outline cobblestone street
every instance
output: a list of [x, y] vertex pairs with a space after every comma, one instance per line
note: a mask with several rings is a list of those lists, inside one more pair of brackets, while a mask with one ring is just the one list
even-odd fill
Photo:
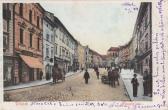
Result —
[[[102, 83], [100, 79], [98, 80], [93, 69], [91, 69], [89, 70], [90, 76], [89, 84], [87, 86], [84, 82], [83, 76], [83, 72], [81, 72], [66, 78], [65, 82], [60, 82], [56, 84], [48, 84], [40, 86], [22, 89], [15, 90], [9, 91], [5, 91], [5, 95], [6, 93], [9, 97], [9, 100], [12, 101], [56, 101], [60, 100], [65, 101], [81, 101], [85, 100], [90, 101], [94, 101], [98, 100], [103, 101], [114, 101], [112, 100], [119, 101], [125, 101], [130, 99], [125, 95], [124, 94], [124, 88], [123, 83], [120, 78], [120, 86], [118, 86], [115, 88], [113, 88], [110, 86]], [[105, 70], [104, 69], [100, 69], [100, 74], [105, 74]]]

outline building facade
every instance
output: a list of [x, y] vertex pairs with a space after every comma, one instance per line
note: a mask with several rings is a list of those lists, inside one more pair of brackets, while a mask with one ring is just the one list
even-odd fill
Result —
[[129, 64], [130, 58], [129, 60], [130, 56], [130, 53], [129, 46], [127, 43], [126, 45], [120, 46], [119, 51], [119, 63], [120, 67], [125, 68], [129, 68]]
[[14, 28], [13, 26], [14, 31], [15, 47], [15, 51], [14, 56], [15, 54], [14, 69], [14, 77], [16, 81], [16, 83], [23, 82], [27, 82], [36, 80], [40, 79], [40, 75], [39, 73], [42, 69], [43, 68], [42, 59], [43, 52], [42, 52], [43, 32], [43, 19], [44, 9], [39, 5], [41, 4], [33, 3], [16, 3], [14, 7]]
[[116, 64], [115, 62], [119, 54], [119, 48], [117, 47], [110, 47], [112, 48], [108, 49], [107, 54], [108, 58], [109, 62], [108, 60], [108, 65], [113, 67], [117, 65]]
[[151, 40], [152, 34], [152, 28], [151, 11], [152, 7], [151, 3], [141, 3], [137, 19], [135, 27], [135, 36], [137, 36], [137, 41], [138, 45], [137, 46], [137, 51], [136, 49], [137, 53], [136, 56], [138, 72], [143, 75], [146, 70], [148, 73], [152, 73], [152, 43], [151, 45], [152, 38]]
[[85, 55], [85, 50], [84, 46], [81, 45], [79, 41], [78, 44], [78, 46], [77, 51], [78, 55], [79, 69], [85, 68], [85, 56], [84, 53]]
[[93, 59], [92, 50], [91, 52], [89, 46], [85, 46], [85, 68], [91, 68], [93, 64]]
[[55, 50], [54, 63], [56, 63], [62, 68], [66, 71], [65, 72], [73, 71], [73, 65], [75, 57], [75, 53], [77, 48], [76, 41], [73, 37], [68, 31], [65, 27], [57, 17], [54, 17], [54, 21], [56, 25], [56, 27], [54, 29], [55, 46]]
[[3, 66], [4, 76], [3, 74], [4, 80], [4, 86], [8, 86], [16, 83], [16, 80], [14, 78], [14, 65], [13, 67], [14, 59], [14, 50], [13, 33], [13, 8], [14, 4], [8, 3], [3, 3]]
[[90, 50], [92, 53], [93, 58], [92, 67], [102, 67], [103, 64], [102, 57], [100, 54], [95, 51], [90, 49]]
[[53, 14], [49, 12], [45, 12], [43, 19], [43, 63], [44, 65], [43, 70], [44, 76], [46, 79], [50, 79], [52, 75], [52, 70], [54, 63], [54, 43], [55, 45], [54, 36], [54, 29], [55, 25], [54, 24], [54, 14]]

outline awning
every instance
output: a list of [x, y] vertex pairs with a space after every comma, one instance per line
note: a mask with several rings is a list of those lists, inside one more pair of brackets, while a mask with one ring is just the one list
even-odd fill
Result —
[[43, 66], [41, 62], [40, 62], [38, 58], [30, 57], [31, 56], [20, 55], [20, 56], [25, 63], [31, 68], [42, 68]]

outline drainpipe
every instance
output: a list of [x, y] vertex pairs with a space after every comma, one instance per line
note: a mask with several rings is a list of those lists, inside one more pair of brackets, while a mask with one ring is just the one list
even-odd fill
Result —
[[13, 21], [13, 72], [12, 70], [14, 79], [13, 83], [16, 84], [16, 80], [14, 71], [15, 69], [15, 57], [16, 59], [15, 54], [15, 7], [16, 3], [14, 3], [13, 6], [13, 17], [12, 15]]

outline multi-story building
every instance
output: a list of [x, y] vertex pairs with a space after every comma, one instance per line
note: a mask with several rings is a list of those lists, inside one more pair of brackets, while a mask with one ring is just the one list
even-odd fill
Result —
[[43, 62], [44, 66], [43, 69], [44, 77], [48, 76], [47, 77], [47, 79], [50, 79], [52, 74], [52, 68], [54, 64], [54, 43], [55, 45], [54, 36], [54, 26], [55, 28], [54, 21], [54, 14], [51, 13], [46, 11], [43, 18]]
[[103, 61], [102, 60], [102, 56], [98, 53], [95, 51], [91, 49], [90, 50], [92, 53], [93, 58], [92, 67], [102, 67]]
[[54, 17], [54, 21], [56, 26], [54, 29], [55, 43], [55, 53], [54, 62], [59, 64], [60, 67], [64, 68], [65, 72], [68, 72], [73, 70], [73, 65], [75, 57], [75, 53], [77, 48], [76, 43], [77, 42], [74, 38], [65, 27], [57, 17]]
[[136, 54], [137, 66], [139, 73], [144, 74], [144, 71], [147, 71], [148, 73], [152, 73], [152, 43], [151, 45], [152, 28], [151, 11], [151, 7], [152, 7], [151, 3], [147, 3], [149, 2], [145, 3], [141, 3], [138, 15], [135, 26], [134, 31], [135, 29], [134, 36], [137, 36], [137, 40], [138, 46], [137, 44]]
[[78, 59], [79, 65], [79, 69], [85, 68], [85, 56], [84, 53], [85, 55], [85, 50], [84, 46], [81, 45], [79, 41], [78, 43], [78, 48], [77, 49]]
[[33, 3], [16, 3], [14, 7], [14, 28], [13, 26], [14, 32], [14, 41], [15, 39], [14, 46], [15, 52], [14, 73], [14, 77], [16, 82], [26, 82], [35, 80], [40, 79], [40, 74], [39, 74], [43, 67], [42, 61], [42, 57], [43, 53], [42, 53], [43, 29], [43, 19], [44, 9], [39, 5], [41, 4]]
[[16, 83], [16, 79], [14, 79], [14, 69], [13, 65], [14, 61], [13, 53], [14, 55], [14, 50], [13, 33], [13, 5], [15, 4], [7, 3], [3, 3], [3, 66], [4, 76], [3, 74], [4, 80], [4, 86], [6, 86], [11, 85]]
[[78, 45], [79, 45], [77, 40], [75, 38], [74, 41], [74, 50], [73, 63], [72, 67], [73, 71], [77, 71], [79, 68], [79, 63], [78, 59], [79, 57], [78, 52], [77, 48], [78, 50]]
[[119, 52], [119, 48], [117, 47], [110, 47], [112, 48], [108, 49], [107, 53], [108, 59], [108, 61], [109, 59], [108, 64], [112, 64], [108, 66], [116, 66], [115, 61], [118, 56]]
[[130, 56], [129, 45], [127, 44], [124, 45], [119, 47], [119, 63], [120, 67], [127, 68], [129, 67], [129, 62], [130, 58], [129, 60]]
[[91, 51], [90, 50], [89, 46], [85, 46], [85, 68], [89, 68], [92, 67], [93, 61], [93, 56]]

